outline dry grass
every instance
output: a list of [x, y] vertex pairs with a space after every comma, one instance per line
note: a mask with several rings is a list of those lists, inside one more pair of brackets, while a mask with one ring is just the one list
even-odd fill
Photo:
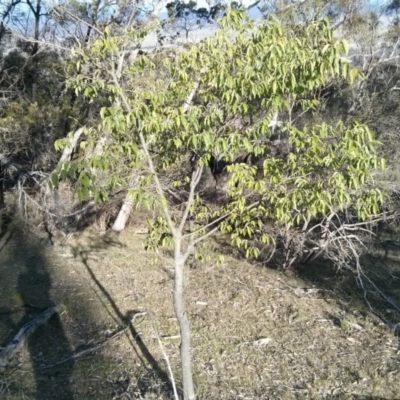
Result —
[[[14, 227], [14, 235], [0, 253], [0, 278], [2, 283], [0, 295], [0, 337], [3, 344], [28, 320], [50, 304], [56, 303], [61, 310], [59, 320], [53, 319], [34, 334], [26, 347], [0, 377], [0, 392], [3, 399], [151, 399], [170, 398], [166, 364], [157, 340], [160, 336], [179, 384], [179, 350], [178, 327], [172, 309], [172, 268], [166, 261], [158, 261], [141, 246], [145, 235], [134, 233], [139, 229], [137, 225], [119, 236], [111, 235], [100, 236], [95, 232], [72, 238], [63, 246], [50, 247], [41, 238], [33, 238]], [[342, 399], [369, 398], [397, 399], [400, 392], [400, 355], [398, 341], [390, 330], [378, 319], [367, 311], [354, 284], [352, 289], [347, 277], [341, 274], [331, 275], [323, 285], [280, 273], [258, 265], [253, 265], [233, 256], [226, 256], [224, 265], [218, 266], [212, 261], [201, 264], [193, 259], [187, 273], [186, 300], [192, 328], [195, 383], [199, 399]], [[104, 341], [97, 350], [49, 368], [45, 368]], [[120, 331], [134, 315], [132, 328], [112, 339], [113, 334]], [[214, 242], [209, 242], [207, 248], [211, 255], [215, 248], [225, 252]], [[348, 290], [343, 292], [344, 281]]]

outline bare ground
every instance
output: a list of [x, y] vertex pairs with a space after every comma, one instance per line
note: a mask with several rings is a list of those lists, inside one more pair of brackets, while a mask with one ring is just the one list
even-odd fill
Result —
[[[100, 235], [93, 231], [80, 236], [74, 236], [62, 245], [50, 246], [44, 237], [34, 235], [17, 226], [11, 226], [0, 236], [0, 341], [4, 347], [23, 325], [51, 305], [57, 305], [59, 313], [36, 331], [12, 362], [0, 376], [0, 398], [5, 399], [97, 399], [169, 399], [171, 395], [167, 366], [161, 348], [165, 350], [179, 386], [179, 346], [178, 327], [172, 309], [172, 270], [167, 260], [160, 260], [143, 249], [144, 234], [137, 233], [138, 225], [119, 235]], [[204, 251], [211, 256], [211, 261], [200, 263], [192, 259], [187, 272], [186, 300], [191, 323], [195, 383], [199, 399], [400, 399], [400, 351], [398, 339], [384, 323], [369, 311], [355, 282], [349, 275], [326, 270], [325, 265], [315, 265], [301, 276], [288, 276], [259, 264], [249, 264], [230, 249], [222, 248], [216, 241], [208, 243]], [[228, 254], [222, 267], [212, 261], [217, 250]]]

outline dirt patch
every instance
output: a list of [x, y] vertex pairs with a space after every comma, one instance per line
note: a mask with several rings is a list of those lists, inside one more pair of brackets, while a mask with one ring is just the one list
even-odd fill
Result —
[[[52, 246], [14, 226], [12, 236], [0, 252], [0, 339], [3, 347], [22, 325], [49, 306], [58, 305], [60, 313], [38, 329], [23, 350], [0, 377], [1, 396], [5, 399], [168, 399], [171, 395], [166, 365], [158, 341], [159, 336], [171, 364], [179, 387], [179, 348], [178, 327], [172, 308], [172, 269], [167, 260], [160, 261], [142, 247], [144, 235], [135, 233], [134, 227], [120, 235], [99, 235], [94, 232], [71, 238], [62, 246]], [[328, 276], [330, 286], [282, 274], [264, 267], [250, 264], [227, 255], [223, 266], [217, 266], [212, 260], [204, 263], [192, 262], [187, 272], [186, 300], [192, 328], [194, 373], [198, 399], [209, 399], [378, 398], [396, 399], [400, 390], [400, 360], [398, 340], [388, 328], [362, 305], [355, 285], [353, 294], [340, 292], [341, 276]], [[215, 241], [209, 243], [211, 251], [218, 247]], [[335, 293], [334, 279], [339, 285]]]

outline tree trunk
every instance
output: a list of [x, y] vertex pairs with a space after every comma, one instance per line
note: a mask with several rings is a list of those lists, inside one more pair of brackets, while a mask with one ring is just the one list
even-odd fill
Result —
[[[112, 230], [118, 232], [123, 231], [128, 220], [133, 207], [133, 200], [131, 195], [128, 192], [123, 203], [116, 219], [112, 227]], [[138, 174], [135, 169], [132, 174], [132, 177], [130, 181], [130, 187], [133, 188], [137, 187], [138, 183]]]
[[184, 306], [183, 288], [184, 266], [185, 262], [180, 250], [180, 243], [175, 243], [175, 250], [174, 262], [175, 266], [174, 289], [173, 297], [175, 314], [178, 320], [180, 331], [181, 340], [180, 349], [181, 363], [183, 387], [184, 396], [184, 400], [194, 400], [195, 396], [191, 364], [191, 356], [190, 351], [191, 347], [190, 340], [190, 328], [189, 323]]
[[108, 139], [111, 134], [111, 132], [109, 131], [105, 131], [100, 138], [99, 138], [93, 151], [93, 155], [95, 156], [99, 156], [103, 154], [103, 152], [104, 146]]
[[96, 26], [98, 16], [98, 12], [100, 4], [100, 0], [94, 0], [92, 3], [92, 14], [90, 20], [90, 22], [87, 27], [87, 31], [85, 39], [85, 43], [88, 43], [89, 41], [92, 29]]
[[76, 146], [83, 131], [83, 128], [78, 128], [80, 129], [76, 130], [71, 140], [69, 145], [65, 147], [62, 155], [60, 159], [60, 162], [69, 161]]
[[38, 44], [40, 33], [40, 28], [41, 6], [41, 0], [37, 0], [35, 6], [31, 0], [27, 0], [27, 3], [34, 16], [34, 42], [33, 47], [31, 52], [31, 56], [35, 56], [38, 52], [39, 48], [39, 42]]

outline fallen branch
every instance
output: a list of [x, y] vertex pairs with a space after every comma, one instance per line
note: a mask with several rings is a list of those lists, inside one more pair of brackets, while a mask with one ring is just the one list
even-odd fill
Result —
[[3, 350], [0, 354], [0, 372], [2, 372], [7, 366], [15, 355], [26, 341], [31, 334], [40, 326], [46, 323], [54, 314], [59, 312], [56, 307], [52, 306], [36, 317], [31, 321], [27, 323], [21, 328], [17, 334], [11, 341]]

